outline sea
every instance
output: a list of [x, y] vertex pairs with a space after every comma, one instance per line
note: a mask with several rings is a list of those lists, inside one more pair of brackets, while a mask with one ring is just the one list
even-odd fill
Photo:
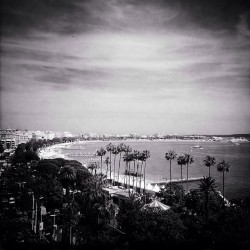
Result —
[[[194, 159], [194, 163], [189, 166], [189, 178], [208, 176], [208, 168], [204, 165], [203, 161], [207, 155], [215, 157], [217, 164], [223, 160], [230, 164], [229, 172], [225, 172], [225, 197], [228, 199], [250, 197], [250, 143], [247, 142], [236, 145], [232, 143], [216, 141], [200, 141], [199, 144], [204, 149], [194, 148], [198, 141], [179, 141], [155, 140], [151, 141], [135, 140], [129, 141], [111, 141], [112, 144], [117, 145], [122, 142], [135, 150], [141, 151], [146, 150], [150, 150], [150, 157], [147, 161], [146, 175], [146, 179], [157, 182], [160, 181], [169, 180], [169, 162], [165, 158], [165, 154], [170, 150], [174, 150], [178, 155], [188, 154], [192, 155]], [[94, 155], [101, 147], [106, 148], [106, 147], [110, 141], [82, 141], [84, 142], [75, 143], [66, 148], [62, 148], [62, 153], [67, 156], [83, 163], [87, 163], [91, 161], [100, 161], [100, 157], [94, 156]], [[216, 165], [211, 168], [211, 177], [216, 180], [217, 190], [222, 191], [222, 173], [217, 171]], [[172, 160], [172, 179], [180, 179], [181, 173], [181, 167], [178, 165], [176, 160]], [[199, 182], [195, 182], [193, 183], [189, 183], [189, 190], [198, 187]], [[120, 173], [124, 173], [125, 162], [122, 161]], [[186, 167], [183, 165], [183, 177], [186, 178]], [[119, 155], [117, 155], [116, 166], [116, 170], [118, 167]], [[109, 155], [107, 152], [102, 161]], [[103, 169], [107, 168], [103, 162]], [[112, 154], [112, 162], [114, 156]]]

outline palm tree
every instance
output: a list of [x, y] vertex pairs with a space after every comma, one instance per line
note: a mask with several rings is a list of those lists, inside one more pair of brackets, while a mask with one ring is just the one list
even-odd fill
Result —
[[194, 161], [193, 156], [189, 155], [190, 154], [185, 154], [184, 156], [187, 167], [187, 178], [186, 182], [187, 188], [187, 193], [188, 191], [188, 172], [189, 168], [188, 170], [189, 165], [191, 165]]
[[212, 165], [213, 167], [216, 163], [216, 161], [214, 157], [207, 155], [204, 160], [203, 162], [205, 163], [205, 166], [209, 168], [209, 178], [210, 176], [210, 169]]
[[[125, 153], [123, 157], [123, 159], [126, 163], [125, 168], [125, 173], [129, 172], [128, 171], [128, 165], [129, 165], [128, 163], [130, 162], [130, 158], [129, 154], [132, 150], [133, 149], [129, 146], [124, 145], [124, 153]], [[126, 189], [127, 187], [127, 179], [128, 175], [127, 174], [125, 175], [126, 179]]]
[[106, 172], [106, 178], [108, 178], [108, 168], [109, 164], [110, 160], [109, 162], [109, 157], [106, 157], [105, 161], [106, 167], [107, 165]]
[[131, 176], [131, 163], [134, 159], [134, 157], [133, 153], [129, 153], [128, 166], [129, 169], [128, 170], [129, 184], [129, 190], [130, 190]]
[[109, 165], [110, 163], [110, 179], [112, 183], [111, 172], [112, 172], [111, 169], [112, 171], [111, 166], [112, 161], [111, 156], [113, 147], [114, 147], [112, 143], [110, 143], [106, 146], [106, 150], [110, 153], [109, 161], [110, 159]]
[[225, 162], [224, 160], [217, 165], [217, 169], [218, 171], [223, 173], [223, 206], [225, 206], [224, 197], [224, 188], [225, 176], [225, 172], [229, 172], [230, 164]]
[[181, 184], [182, 182], [183, 178], [182, 169], [183, 171], [182, 166], [185, 165], [186, 165], [185, 157], [183, 156], [179, 156], [177, 159], [177, 164], [181, 166]]
[[124, 160], [127, 164], [127, 171], [125, 171], [126, 175], [126, 178], [128, 175], [128, 180], [129, 190], [130, 192], [130, 175], [131, 171], [130, 166], [131, 168], [130, 164], [132, 160], [133, 162], [133, 153], [126, 153], [124, 156]]
[[96, 156], [100, 156], [101, 160], [101, 174], [102, 172], [102, 158], [106, 153], [106, 151], [102, 146], [99, 151], [98, 149], [96, 154], [98, 155]]
[[144, 188], [145, 202], [146, 200], [145, 186], [146, 178], [145, 180], [146, 172], [146, 161], [150, 156], [150, 151], [149, 150], [145, 150], [142, 152], [144, 155], [144, 162], [145, 160], [144, 169]]
[[141, 194], [141, 178], [143, 174], [142, 172], [143, 170], [143, 162], [145, 161], [145, 157], [143, 153], [140, 152], [138, 156], [138, 160], [141, 161], [141, 164], [139, 176], [139, 182], [140, 188], [139, 186], [139, 191]]
[[65, 165], [67, 166], [62, 167], [59, 174], [59, 177], [62, 184], [66, 189], [66, 194], [68, 197], [69, 199], [69, 190], [70, 186], [74, 185], [74, 184], [76, 180], [76, 173], [73, 168], [69, 167], [71, 166]]
[[[126, 184], [126, 189], [128, 184], [127, 179], [128, 166], [129, 160], [129, 153], [126, 152], [123, 157], [123, 161], [124, 160], [126, 165], [125, 166], [125, 170]], [[125, 181], [124, 182], [125, 184]]]
[[116, 146], [113, 146], [112, 150], [112, 154], [114, 154], [114, 176], [113, 183], [115, 186], [115, 171], [116, 157], [118, 153], [119, 155], [119, 151]]
[[215, 192], [216, 185], [215, 184], [215, 179], [213, 179], [210, 177], [204, 177], [200, 182], [199, 189], [204, 193], [205, 199], [205, 217], [206, 221], [208, 221], [209, 207], [209, 195], [211, 191], [214, 192]]
[[99, 167], [99, 164], [96, 162], [90, 162], [87, 167], [89, 169], [91, 169], [93, 175], [93, 170], [95, 170], [95, 177], [96, 175], [96, 171]]
[[124, 151], [126, 146], [125, 145], [124, 143], [120, 143], [117, 147], [117, 149], [119, 153], [119, 160], [118, 175], [118, 182], [119, 184], [119, 179], [120, 167], [121, 159], [121, 155]]
[[172, 198], [171, 194], [172, 178], [171, 162], [171, 161], [175, 159], [177, 155], [175, 152], [176, 151], [170, 151], [172, 150], [168, 151], [165, 155], [166, 160], [170, 161], [170, 205], [171, 203], [171, 198]]
[[[136, 191], [138, 187], [138, 181], [139, 183], [139, 194], [141, 190], [141, 183], [142, 169], [142, 165], [143, 161], [142, 161], [143, 159], [142, 154], [139, 150], [137, 156], [137, 163], [136, 178]], [[141, 165], [140, 167], [140, 163], [141, 161]]]
[[138, 158], [138, 153], [140, 153], [136, 150], [135, 149], [132, 155], [132, 159], [134, 163], [133, 174], [133, 190], [134, 188], [134, 180], [136, 172], [135, 170], [136, 164], [136, 162]]

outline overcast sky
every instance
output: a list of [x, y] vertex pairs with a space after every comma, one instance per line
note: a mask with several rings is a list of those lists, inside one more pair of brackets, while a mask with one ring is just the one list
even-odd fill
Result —
[[14, 0], [10, 1], [2, 0], [1, 44], [1, 128], [14, 128], [34, 130], [53, 130], [79, 132], [120, 133], [136, 132], [140, 134], [160, 133], [179, 134], [207, 134], [250, 133], [250, 12], [247, 8], [247, 0], [215, 1], [189, 0], [153, 1], [139, 0], [85, 0]]

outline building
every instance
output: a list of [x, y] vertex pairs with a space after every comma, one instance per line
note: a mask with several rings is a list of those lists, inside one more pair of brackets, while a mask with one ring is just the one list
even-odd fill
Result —
[[17, 130], [15, 133], [16, 141], [16, 145], [18, 145], [22, 143], [26, 143], [30, 140], [32, 139], [32, 132], [28, 131], [23, 131]]
[[40, 139], [44, 140], [42, 139], [47, 139], [47, 136], [45, 132], [40, 131], [36, 131], [32, 133], [32, 139], [38, 140]]
[[49, 140], [51, 140], [55, 138], [55, 133], [54, 133], [50, 131], [46, 131], [45, 133], [47, 137], [46, 139]]
[[4, 149], [15, 149], [17, 145], [16, 138], [15, 134], [16, 130], [7, 129], [5, 130], [0, 130], [0, 139], [2, 146], [3, 144]]

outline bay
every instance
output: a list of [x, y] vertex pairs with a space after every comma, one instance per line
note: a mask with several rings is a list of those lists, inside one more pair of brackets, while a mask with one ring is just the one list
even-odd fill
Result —
[[[158, 181], [169, 180], [169, 162], [165, 158], [165, 153], [173, 149], [178, 155], [189, 154], [194, 157], [194, 163], [189, 168], [189, 178], [196, 177], [208, 176], [208, 169], [203, 162], [205, 156], [210, 155], [216, 157], [216, 164], [224, 160], [231, 165], [229, 172], [225, 174], [225, 197], [228, 199], [250, 197], [250, 143], [243, 143], [239, 146], [235, 146], [235, 144], [229, 143], [206, 141], [198, 142], [204, 149], [192, 148], [198, 143], [193, 141], [162, 141], [158, 140], [150, 141], [141, 141], [123, 141], [127, 145], [131, 146], [133, 150], [141, 151], [146, 150], [150, 150], [150, 157], [147, 161], [146, 179], [153, 181]], [[85, 141], [76, 144], [72, 144], [69, 149], [63, 149], [62, 153], [66, 155], [74, 153], [78, 153], [95, 154], [97, 150], [104, 146], [105, 149], [109, 141]], [[222, 173], [217, 171], [216, 165], [211, 168], [211, 177], [216, 179], [217, 190], [222, 191]], [[175, 159], [172, 163], [172, 179], [179, 179], [181, 170]], [[76, 157], [70, 157], [83, 163], [90, 159], [93, 160], [100, 161], [100, 157], [94, 157], [74, 156]], [[194, 183], [190, 183], [189, 189], [198, 187], [198, 182]], [[125, 164], [122, 160], [121, 169], [122, 174], [124, 171]], [[183, 177], [186, 178], [186, 168], [184, 165], [183, 170]], [[118, 145], [121, 141], [112, 141], [112, 144]], [[119, 156], [117, 156], [116, 165], [117, 167], [118, 165]], [[110, 155], [107, 152], [103, 159]], [[105, 168], [105, 164], [103, 164], [103, 168]], [[112, 156], [112, 162], [114, 157]]]

